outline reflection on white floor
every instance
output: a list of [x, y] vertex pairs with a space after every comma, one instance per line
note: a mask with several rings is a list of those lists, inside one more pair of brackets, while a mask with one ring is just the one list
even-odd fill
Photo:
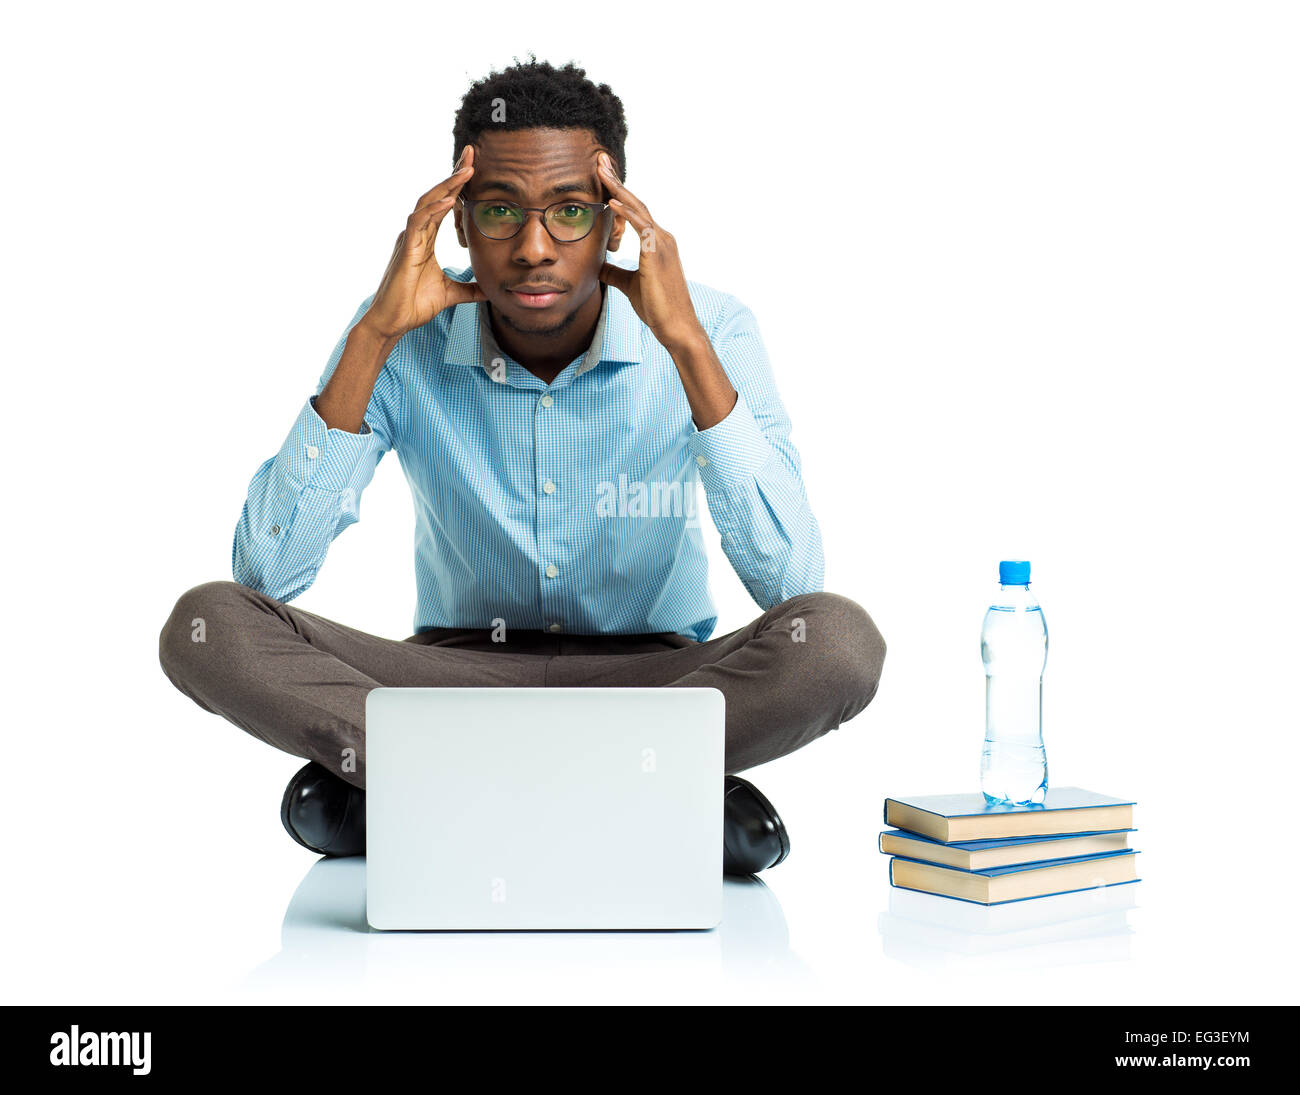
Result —
[[283, 919], [280, 952], [256, 968], [241, 987], [252, 993], [318, 988], [332, 997], [338, 991], [370, 989], [425, 975], [429, 985], [464, 991], [477, 985], [485, 1000], [492, 996], [492, 971], [508, 972], [512, 985], [531, 972], [542, 981], [562, 975], [571, 985], [575, 979], [611, 977], [644, 986], [647, 980], [699, 985], [702, 979], [725, 983], [759, 981], [814, 987], [815, 979], [790, 948], [788, 926], [775, 895], [759, 878], [724, 878], [723, 923], [711, 931], [555, 932], [384, 932], [371, 929], [365, 919], [365, 858], [318, 859], [295, 892]]
[[[613, 1000], [681, 999], [681, 986], [689, 985], [700, 1000], [773, 990], [783, 999], [815, 998], [823, 980], [791, 949], [788, 925], [776, 895], [758, 878], [725, 878], [723, 924], [711, 931], [553, 932], [380, 932], [365, 923], [365, 858], [316, 860], [296, 890], [282, 920], [280, 951], [253, 969], [238, 988], [238, 995], [331, 1002], [410, 996], [411, 988], [431, 1002], [444, 999], [465, 1003], [581, 998]], [[877, 915], [884, 957], [909, 967], [960, 974], [1131, 961], [1133, 932], [1127, 913], [1137, 907], [1141, 882], [988, 907], [895, 888], [888, 890], [888, 908]]]
[[1128, 922], [1127, 911], [1137, 907], [1138, 882], [988, 907], [899, 888], [890, 889], [889, 909], [879, 915], [878, 925], [886, 956], [918, 968], [935, 969], [958, 965], [971, 970], [983, 963], [1003, 969], [1130, 961], [1133, 930]]

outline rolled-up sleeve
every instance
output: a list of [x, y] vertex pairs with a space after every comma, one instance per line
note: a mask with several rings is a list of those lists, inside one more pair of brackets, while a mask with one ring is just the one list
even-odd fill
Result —
[[255, 471], [236, 529], [232, 549], [233, 579], [287, 603], [312, 585], [334, 538], [360, 518], [360, 499], [383, 455], [395, 445], [403, 411], [403, 392], [393, 365], [399, 350], [395, 349], [379, 375], [359, 433], [327, 427], [314, 405], [341, 359], [349, 333], [369, 307], [373, 295], [362, 304], [338, 342], [312, 396], [306, 399], [279, 451]]
[[739, 396], [729, 414], [717, 424], [692, 434], [689, 444], [714, 522], [720, 533], [723, 551], [754, 600], [764, 610], [800, 593], [823, 590], [824, 560], [820, 528], [811, 509], [802, 480], [800, 455], [790, 440], [791, 422], [777, 391], [768, 358], [753, 312], [733, 297], [728, 297], [728, 305], [711, 338], [715, 352]]

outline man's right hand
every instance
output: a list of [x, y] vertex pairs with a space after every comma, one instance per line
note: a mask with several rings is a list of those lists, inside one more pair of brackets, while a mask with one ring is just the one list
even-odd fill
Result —
[[474, 170], [474, 145], [467, 144], [452, 175], [420, 197], [404, 231], [398, 237], [391, 259], [370, 307], [359, 323], [383, 340], [391, 341], [427, 323], [445, 309], [460, 303], [482, 302], [488, 299], [475, 282], [463, 283], [447, 278], [436, 259], [434, 246], [439, 227]]

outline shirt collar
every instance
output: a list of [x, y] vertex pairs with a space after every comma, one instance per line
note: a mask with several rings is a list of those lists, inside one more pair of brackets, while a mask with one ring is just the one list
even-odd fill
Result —
[[[623, 292], [605, 284], [603, 303], [592, 341], [575, 373], [575, 377], [603, 362], [642, 362], [640, 330], [641, 322]], [[449, 328], [444, 357], [446, 363], [480, 367], [494, 379], [505, 380], [500, 370], [493, 372], [493, 359], [506, 359], [508, 355], [501, 351], [492, 332], [486, 305], [478, 302], [455, 305]], [[458, 273], [448, 270], [449, 275], [462, 282], [472, 280], [472, 267]]]

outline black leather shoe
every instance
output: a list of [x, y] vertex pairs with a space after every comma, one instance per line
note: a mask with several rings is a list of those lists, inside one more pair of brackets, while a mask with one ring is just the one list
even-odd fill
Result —
[[726, 775], [724, 779], [724, 843], [723, 874], [750, 875], [781, 863], [789, 853], [790, 843], [784, 824], [769, 801], [750, 782], [733, 775]]
[[366, 850], [366, 825], [365, 792], [333, 774], [317, 762], [311, 762], [296, 773], [286, 787], [281, 806], [281, 819], [285, 828], [297, 843], [318, 854], [334, 857], [364, 855]]

